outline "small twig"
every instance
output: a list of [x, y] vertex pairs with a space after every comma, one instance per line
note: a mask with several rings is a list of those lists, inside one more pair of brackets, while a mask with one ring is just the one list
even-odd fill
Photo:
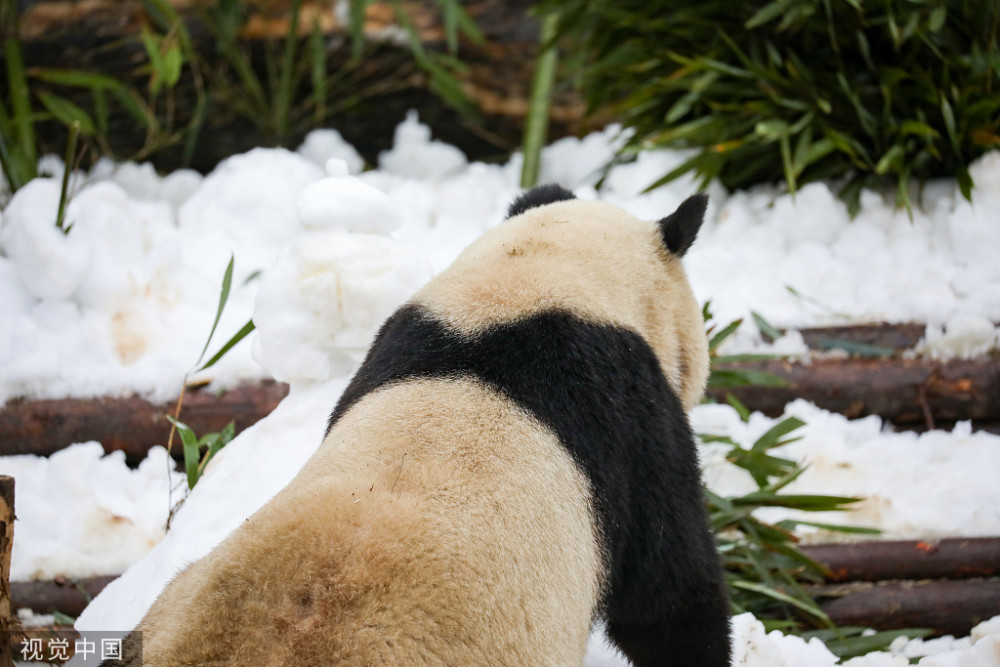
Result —
[[[185, 376], [182, 385], [174, 411], [174, 421], [171, 421], [171, 425], [168, 437], [167, 450], [167, 476], [169, 481], [173, 463], [172, 452], [172, 446], [176, 430], [176, 422], [180, 419], [180, 415], [187, 386], [187, 376]], [[165, 527], [165, 532], [169, 531], [172, 519], [176, 511], [180, 506], [180, 502], [176, 508], [172, 501], [173, 486], [168, 483], [168, 505], [169, 509], [168, 516]]]
[[918, 401], [928, 430], [934, 430], [935, 426], [935, 422], [933, 414], [930, 408], [927, 396], [927, 385], [934, 379], [934, 375], [932, 374], [927, 381], [920, 385], [918, 389]]
[[396, 477], [390, 489], [390, 494], [394, 491], [396, 484], [400, 478], [404, 463], [405, 463], [406, 453], [404, 453], [402, 457]]

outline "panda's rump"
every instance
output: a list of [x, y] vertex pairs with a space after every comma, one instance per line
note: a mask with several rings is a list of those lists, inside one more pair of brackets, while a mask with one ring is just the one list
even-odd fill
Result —
[[372, 392], [357, 402], [338, 420], [321, 447], [289, 489], [296, 489], [285, 504], [327, 504], [335, 527], [339, 585], [354, 592], [349, 605], [341, 598], [339, 614], [350, 608], [352, 617], [333, 624], [349, 652], [370, 651], [373, 644], [393, 646], [396, 659], [412, 665], [416, 651], [431, 656], [464, 654], [465, 664], [579, 664], [585, 648], [588, 627], [599, 596], [601, 558], [587, 481], [554, 434], [514, 403], [476, 380], [456, 378], [409, 379]]

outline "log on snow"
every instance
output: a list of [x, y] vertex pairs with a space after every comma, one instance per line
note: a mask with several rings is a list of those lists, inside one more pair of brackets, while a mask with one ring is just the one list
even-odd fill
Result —
[[1000, 576], [1000, 537], [981, 537], [977, 538], [953, 538], [936, 541], [869, 541], [856, 543], [811, 545], [801, 547], [804, 553], [828, 569], [826, 580], [830, 582], [940, 579], [953, 579]]
[[880, 630], [907, 628], [929, 628], [940, 634], [967, 635], [970, 629], [979, 623], [1000, 614], [1000, 580], [967, 579], [963, 580], [907, 581], [876, 583], [864, 582], [809, 588], [810, 592], [818, 599], [820, 608], [838, 625], [871, 627]]
[[822, 350], [836, 348], [838, 343], [860, 344], [897, 351], [913, 349], [925, 335], [926, 325], [914, 323], [891, 324], [882, 322], [865, 324], [818, 327], [812, 327], [800, 330], [803, 340], [810, 349]]
[[754, 386], [713, 388], [707, 393], [714, 399], [724, 402], [727, 394], [732, 394], [749, 408], [773, 416], [782, 414], [787, 403], [797, 398], [804, 398], [825, 409], [853, 418], [874, 414], [896, 424], [921, 424], [931, 427], [936, 421], [975, 420], [1000, 421], [1000, 356], [990, 355], [970, 360], [948, 360], [885, 358], [814, 359], [809, 363], [784, 360], [773, 360], [720, 364], [718, 368], [728, 370], [749, 370], [769, 373], [784, 381], [785, 385], [780, 387]]
[[[24, 454], [49, 455], [71, 444], [96, 440], [102, 444], [106, 452], [122, 450], [130, 462], [142, 461], [151, 446], [167, 444], [171, 425], [166, 417], [174, 413], [175, 403], [153, 403], [138, 397], [121, 398], [29, 400], [15, 398], [0, 409], [0, 455]], [[190, 390], [185, 394], [180, 419], [198, 434], [221, 431], [232, 420], [238, 433], [268, 414], [288, 393], [287, 385], [268, 380], [257, 383], [243, 384], [219, 394], [202, 390]], [[331, 396], [331, 409], [336, 398]], [[174, 453], [181, 453], [178, 445]]]
[[46, 581], [11, 582], [11, 601], [14, 609], [30, 609], [37, 614], [51, 614], [57, 611], [72, 617], [78, 616], [95, 596], [99, 594], [118, 575], [72, 579], [61, 578], [56, 580]]

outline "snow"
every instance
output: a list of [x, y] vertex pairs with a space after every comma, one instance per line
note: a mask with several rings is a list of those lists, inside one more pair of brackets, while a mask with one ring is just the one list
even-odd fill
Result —
[[[313, 132], [298, 151], [259, 149], [230, 158], [206, 177], [185, 170], [160, 178], [149, 165], [99, 163], [88, 175], [75, 177], [66, 235], [53, 225], [62, 165], [57, 158], [44, 158], [53, 178], [38, 178], [16, 194], [0, 217], [0, 403], [14, 396], [50, 397], [138, 393], [160, 400], [175, 396], [202, 347], [215, 313], [224, 266], [234, 256], [237, 274], [213, 350], [252, 315], [257, 328], [251, 345], [239, 345], [201, 378], [223, 388], [244, 379], [272, 376], [291, 383], [291, 393], [268, 418], [246, 430], [215, 457], [163, 536], [163, 525], [178, 475], [168, 477], [165, 451], [157, 450], [134, 472], [119, 454], [103, 457], [97, 443], [78, 444], [50, 458], [0, 457], [0, 471], [17, 475], [19, 506], [13, 579], [126, 572], [92, 603], [77, 622], [80, 629], [129, 629], [179, 568], [203, 555], [288, 482], [320, 442], [327, 417], [382, 319], [485, 229], [500, 222], [517, 189], [520, 155], [505, 165], [470, 164], [456, 148], [434, 141], [413, 114], [398, 127], [394, 147], [379, 159], [380, 170], [360, 173], [360, 157], [333, 129]], [[861, 214], [853, 222], [826, 184], [810, 184], [791, 197], [770, 187], [729, 194], [713, 183], [709, 219], [685, 262], [697, 295], [723, 324], [756, 311], [788, 333], [771, 348], [798, 355], [805, 348], [796, 326], [881, 320], [926, 322], [927, 335], [915, 354], [970, 357], [997, 348], [1000, 306], [1000, 152], [992, 152], [969, 167], [976, 182], [973, 204], [964, 200], [953, 182], [932, 183], [910, 217], [878, 193], [863, 193]], [[883, 528], [889, 538], [1000, 534], [1000, 491], [989, 473], [1000, 468], [1000, 438], [958, 424], [952, 432], [890, 433], [877, 417], [851, 421], [797, 400], [786, 411], [806, 421], [801, 439], [773, 453], [809, 463], [809, 470], [786, 491], [865, 496], [851, 512], [809, 519]], [[609, 170], [599, 190], [598, 181], [623, 134], [613, 127], [585, 138], [556, 141], [542, 156], [542, 181], [558, 181], [582, 198], [601, 198], [649, 219], [668, 214], [695, 188], [689, 177], [644, 195], [641, 190], [686, 157], [681, 152], [651, 151]], [[907, 664], [905, 656], [924, 656], [921, 665], [1000, 665], [1000, 618], [959, 640], [894, 644], [892, 654], [872, 654], [845, 663], [857, 667]], [[734, 618], [735, 666], [831, 665], [837, 662], [822, 643], [766, 632], [758, 620], [746, 615]], [[756, 414], [744, 423], [731, 407], [705, 405], [692, 414], [696, 431], [728, 435], [746, 447], [777, 421]], [[723, 462], [722, 446], [704, 446], [705, 479], [719, 493], [742, 493], [753, 487], [746, 473]], [[585, 664], [596, 667], [625, 664], [596, 632]], [[750, 321], [727, 345], [728, 351], [759, 350], [763, 343]], [[830, 540], [832, 534], [802, 529], [807, 540]], [[776, 508], [761, 515], [772, 520], [794, 516]]]
[[122, 451], [105, 456], [99, 442], [75, 444], [46, 458], [28, 455], [0, 457], [0, 474], [16, 477], [16, 520], [10, 580], [52, 579], [64, 575], [83, 577], [119, 573], [140, 559], [161, 540], [169, 508], [169, 488], [181, 481], [182, 475], [172, 472], [165, 449], [155, 446], [136, 470], [127, 469]]
[[[214, 317], [221, 276], [230, 257], [235, 256], [235, 285], [218, 332], [231, 336], [250, 316], [260, 283], [256, 279], [305, 228], [315, 229], [330, 212], [322, 209], [339, 186], [323, 169], [330, 158], [346, 161], [348, 174], [358, 173], [360, 157], [333, 129], [312, 132], [298, 151], [258, 149], [227, 159], [205, 178], [184, 169], [162, 178], [148, 165], [99, 163], [89, 174], [76, 178], [67, 214], [68, 235], [54, 228], [61, 162], [52, 156], [43, 160], [52, 178], [38, 178], [16, 194], [0, 218], [0, 297], [5, 316], [0, 332], [0, 402], [16, 396], [45, 397], [141, 394], [161, 401], [175, 395], [201, 348]], [[969, 167], [977, 184], [970, 204], [950, 181], [931, 184], [910, 217], [880, 194], [864, 192], [861, 213], [852, 221], [827, 184], [809, 184], [793, 196], [765, 187], [729, 194], [713, 183], [709, 220], [685, 262], [699, 300], [710, 301], [717, 321], [725, 324], [756, 311], [778, 327], [877, 321], [917, 321], [930, 327], [921, 354], [967, 357], [996, 347], [1000, 309], [1000, 152], [991, 152]], [[520, 155], [505, 165], [470, 164], [457, 149], [431, 139], [429, 129], [411, 115], [397, 128], [395, 147], [380, 157], [381, 170], [358, 174], [372, 197], [359, 199], [353, 217], [426, 257], [435, 272], [445, 268], [465, 245], [502, 218], [517, 189]], [[613, 127], [581, 139], [562, 138], [543, 152], [541, 179], [572, 187], [581, 198], [601, 198], [649, 219], [667, 214], [695, 189], [688, 177], [646, 194], [642, 190], [685, 157], [677, 151], [648, 151], [609, 170], [599, 191], [595, 188], [623, 133]], [[241, 345], [202, 378], [221, 388], [267, 373]], [[759, 349], [761, 339], [750, 321], [727, 343], [729, 352]], [[379, 215], [365, 215], [369, 206], [381, 206]]]
[[[963, 536], [1000, 536], [1000, 488], [995, 471], [1000, 470], [1000, 437], [986, 432], [973, 432], [968, 422], [957, 423], [952, 431], [891, 432], [876, 415], [854, 420], [825, 411], [801, 399], [787, 405], [783, 417], [774, 420], [755, 412], [746, 423], [729, 405], [700, 405], [691, 413], [694, 431], [729, 437], [748, 449], [762, 435], [785, 417], [797, 417], [806, 425], [791, 435], [800, 439], [768, 451], [773, 455], [806, 464], [806, 471], [782, 491], [786, 493], [822, 494], [863, 498], [846, 512], [800, 512], [779, 508], [763, 508], [756, 514], [763, 520], [773, 522], [792, 519], [881, 529], [880, 539], [934, 539]], [[725, 462], [728, 446], [720, 444], [702, 445], [701, 456], [706, 484], [718, 494], [743, 495], [757, 489], [748, 472]], [[858, 537], [802, 526], [798, 531], [805, 542], [828, 542]]]

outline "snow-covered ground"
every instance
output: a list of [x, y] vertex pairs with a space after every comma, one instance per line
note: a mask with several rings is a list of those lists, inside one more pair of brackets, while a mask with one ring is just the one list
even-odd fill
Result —
[[[116, 573], [136, 563], [79, 618], [78, 627], [103, 630], [131, 628], [177, 568], [201, 556], [288, 481], [321, 440], [326, 418], [377, 326], [388, 313], [486, 228], [499, 222], [518, 189], [519, 157], [502, 166], [468, 163], [456, 149], [430, 140], [429, 131], [412, 117], [398, 128], [395, 146], [375, 170], [361, 173], [361, 159], [332, 130], [314, 132], [297, 152], [262, 149], [231, 158], [206, 177], [187, 171], [160, 177], [147, 165], [101, 165], [77, 181], [65, 235], [54, 226], [61, 163], [45, 159], [53, 179], [38, 179], [19, 191], [0, 216], [0, 402], [8, 398], [139, 393], [161, 400], [175, 396], [201, 349], [215, 313], [221, 279], [230, 256], [235, 256], [235, 281], [213, 350], [252, 315], [259, 331], [202, 376], [219, 386], [270, 375], [291, 383], [291, 393], [271, 416], [246, 431], [217, 456], [174, 519], [172, 531], [160, 541], [170, 503], [180, 496], [161, 449], [134, 472], [93, 444], [77, 445], [49, 459], [0, 457], [0, 473], [17, 475], [19, 515], [12, 570], [13, 579]], [[926, 353], [977, 354], [997, 346], [1000, 315], [1000, 152], [993, 152], [969, 167], [977, 185], [971, 205], [949, 180], [929, 185], [911, 219], [874, 192], [863, 195], [861, 214], [853, 222], [825, 184], [809, 185], [792, 197], [768, 188], [730, 194], [714, 185], [709, 220], [685, 262], [697, 295], [723, 324], [754, 311], [781, 327], [882, 320], [927, 323]], [[867, 497], [852, 513], [815, 519], [880, 527], [892, 538], [1000, 534], [999, 436], [971, 432], [967, 424], [921, 435], [889, 433], [875, 417], [853, 422], [798, 401], [787, 412], [804, 419], [803, 439], [775, 452], [811, 465], [791, 489]], [[605, 199], [645, 218], [663, 217], [694, 189], [685, 178], [647, 195], [640, 191], [684, 157], [658, 150], [610, 170], [599, 193], [594, 186], [618, 139], [613, 129], [578, 140], [561, 140], [545, 150], [542, 179], [574, 188], [579, 197]], [[764, 632], [752, 617], [736, 619], [736, 665], [833, 665], [835, 660], [822, 645]], [[945, 651], [921, 665], [1000, 665], [1000, 620], [969, 639], [932, 646]], [[727, 406], [700, 406], [693, 415], [696, 431], [729, 435], [747, 447], [774, 422], [758, 414], [745, 423]], [[752, 481], [724, 461], [717, 445], [703, 448], [706, 481], [719, 493], [743, 493]], [[624, 664], [595, 638], [587, 662], [594, 667]], [[755, 349], [762, 345], [751, 324], [745, 324], [729, 350]], [[904, 657], [871, 655], [848, 664], [858, 667], [908, 664]], [[779, 343], [786, 352], [803, 350], [794, 332]], [[915, 656], [922, 643], [894, 647]]]

